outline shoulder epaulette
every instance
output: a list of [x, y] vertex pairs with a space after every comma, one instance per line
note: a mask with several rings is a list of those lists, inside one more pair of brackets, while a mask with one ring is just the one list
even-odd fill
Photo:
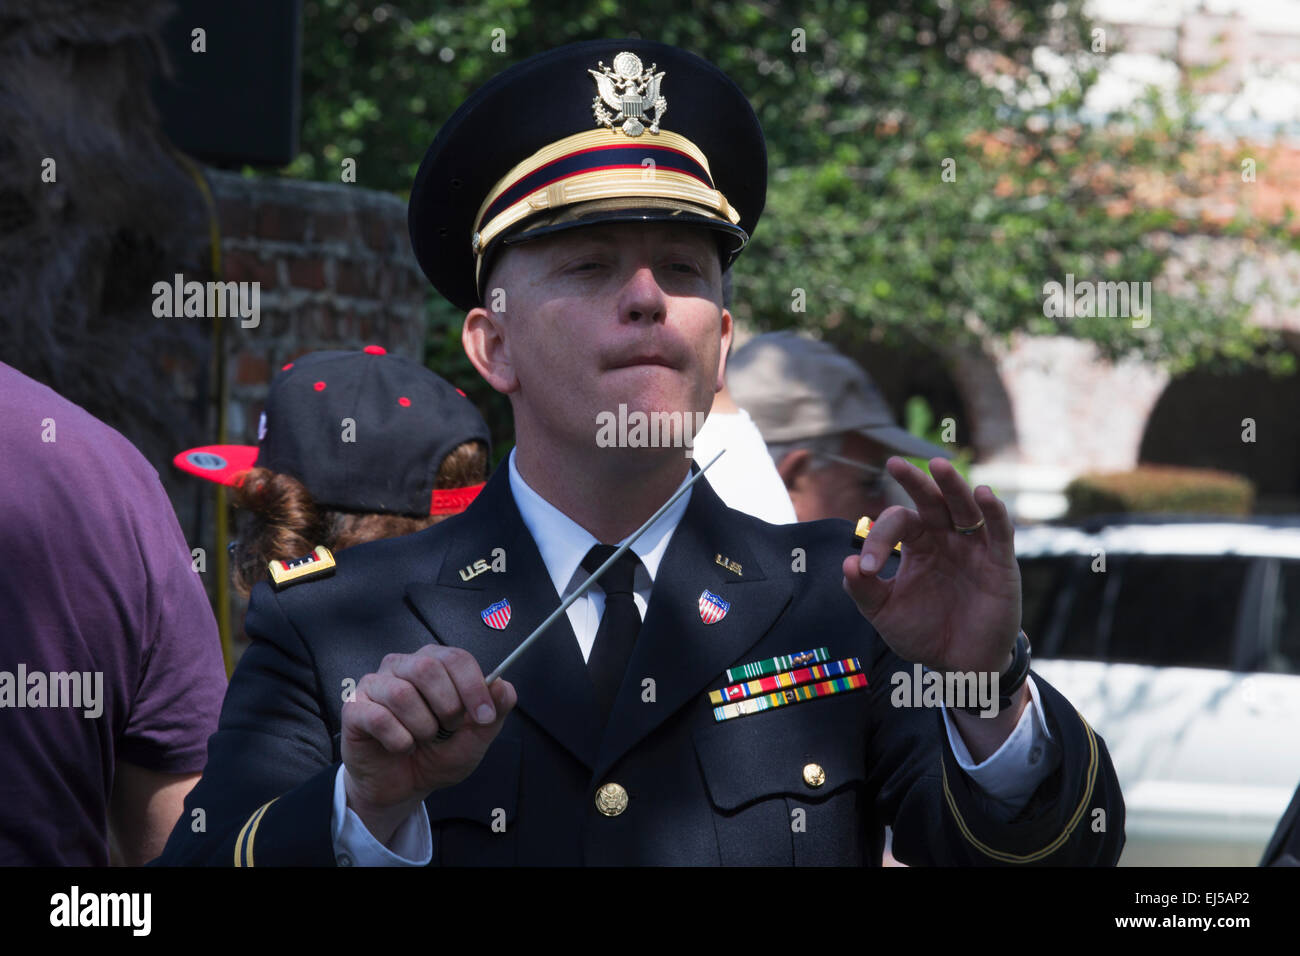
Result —
[[329, 549], [323, 546], [316, 546], [312, 552], [302, 557], [288, 560], [274, 560], [268, 563], [268, 567], [273, 586], [278, 591], [290, 585], [307, 579], [328, 577], [334, 573], [335, 561]]

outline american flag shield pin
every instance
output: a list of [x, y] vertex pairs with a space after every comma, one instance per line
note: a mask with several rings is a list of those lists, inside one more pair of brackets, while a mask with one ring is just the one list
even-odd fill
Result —
[[706, 625], [714, 624], [723, 619], [729, 610], [730, 602], [726, 601], [717, 595], [705, 589], [700, 596], [698, 601], [701, 620]]
[[485, 624], [490, 627], [499, 630], [505, 629], [511, 619], [511, 607], [508, 599], [502, 599], [481, 611], [481, 616]]

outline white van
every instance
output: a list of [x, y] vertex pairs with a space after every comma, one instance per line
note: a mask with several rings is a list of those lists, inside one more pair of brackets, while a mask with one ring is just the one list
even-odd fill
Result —
[[1018, 527], [1015, 540], [1024, 589], [1023, 627], [1033, 646], [1034, 669], [1064, 693], [1106, 741], [1120, 781], [1127, 809], [1126, 842], [1121, 865], [1257, 865], [1274, 828], [1300, 782], [1300, 518], [1240, 520], [1126, 516], [1074, 525]]

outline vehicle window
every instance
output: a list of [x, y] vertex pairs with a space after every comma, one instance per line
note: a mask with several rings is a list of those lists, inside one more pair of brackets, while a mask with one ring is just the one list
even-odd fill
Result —
[[[1253, 558], [1232, 556], [1110, 555], [1104, 571], [1093, 571], [1090, 556], [1021, 559], [1024, 627], [1038, 656], [1166, 666], [1231, 668], [1240, 602]], [[1300, 669], [1300, 561], [1288, 563], [1281, 588], [1280, 668]]]
[[1100, 639], [1103, 635], [1103, 612], [1109, 606], [1106, 598], [1108, 589], [1113, 590], [1112, 582], [1118, 584], [1118, 572], [1113, 558], [1108, 562], [1106, 571], [1093, 571], [1094, 560], [1089, 554], [1079, 566], [1063, 596], [1064, 604], [1062, 608], [1063, 624], [1054, 655], [1064, 658], [1083, 660], [1103, 659], [1100, 650]]
[[1073, 557], [1046, 557], [1024, 558], [1019, 560], [1022, 583], [1022, 627], [1032, 644], [1035, 654], [1044, 655], [1051, 653], [1048, 645], [1053, 613], [1065, 583]]
[[1169, 666], [1231, 668], [1239, 607], [1252, 558], [1230, 556], [1132, 555], [1111, 563], [1111, 572], [1120, 574], [1112, 608], [1103, 608], [1103, 613], [1110, 612], [1110, 628], [1101, 653], [1107, 661]]
[[1267, 668], [1276, 672], [1300, 674], [1300, 561], [1283, 559], [1280, 563], [1280, 576], [1276, 611], [1277, 631], [1276, 643]]

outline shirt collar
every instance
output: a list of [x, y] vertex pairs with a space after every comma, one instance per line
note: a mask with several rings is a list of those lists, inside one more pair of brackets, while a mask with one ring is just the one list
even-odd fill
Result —
[[[518, 472], [515, 461], [516, 450], [512, 449], [508, 461], [510, 487], [521, 518], [534, 539], [558, 595], [565, 596], [589, 549], [600, 542], [596, 538], [532, 489]], [[682, 496], [632, 544], [631, 549], [640, 559], [652, 583], [674, 531], [688, 507], [691, 495], [690, 490]], [[682, 479], [684, 484], [692, 477], [689, 473]]]

